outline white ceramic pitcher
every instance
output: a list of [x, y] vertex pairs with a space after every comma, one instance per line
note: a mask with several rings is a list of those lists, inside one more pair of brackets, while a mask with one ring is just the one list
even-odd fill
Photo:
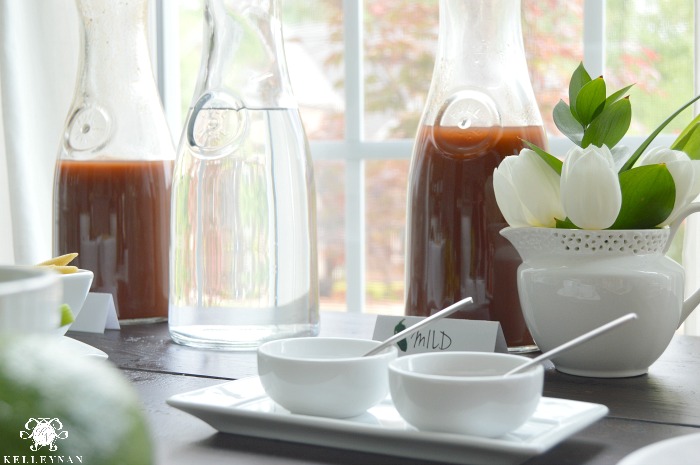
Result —
[[670, 227], [659, 229], [631, 230], [579, 230], [544, 228], [505, 228], [501, 232], [517, 249], [523, 260], [518, 270], [518, 289], [525, 321], [536, 343], [542, 351], [547, 351], [585, 332], [630, 312], [637, 313], [638, 319], [589, 343], [573, 349], [553, 359], [556, 368], [565, 373], [593, 377], [626, 377], [644, 374], [666, 349], [676, 330], [700, 302], [700, 289], [684, 300], [684, 270], [679, 264], [665, 255], [682, 220], [690, 214], [700, 211], [700, 203], [690, 204]]

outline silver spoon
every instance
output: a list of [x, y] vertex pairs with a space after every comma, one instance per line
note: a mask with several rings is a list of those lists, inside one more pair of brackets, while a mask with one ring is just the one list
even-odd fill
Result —
[[383, 342], [362, 356], [375, 355], [392, 344], [403, 339], [410, 334], [427, 325], [437, 320], [445, 317], [459, 310], [463, 307], [473, 302], [472, 297], [467, 297], [424, 319], [387, 339]]
[[573, 339], [557, 347], [548, 351], [526, 363], [507, 372], [502, 376], [508, 376], [528, 368], [552, 357], [570, 349], [580, 344], [598, 336], [622, 324], [638, 318], [636, 313], [630, 313], [625, 315]]

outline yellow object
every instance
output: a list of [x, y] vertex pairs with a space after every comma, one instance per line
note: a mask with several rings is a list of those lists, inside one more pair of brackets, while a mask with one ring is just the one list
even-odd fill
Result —
[[67, 274], [74, 273], [78, 271], [78, 267], [74, 266], [68, 266], [68, 264], [78, 256], [78, 253], [70, 253], [56, 257], [55, 257], [37, 264], [37, 266], [48, 267], [60, 273]]
[[78, 271], [78, 267], [74, 266], [68, 266], [48, 265], [40, 265], [40, 266], [49, 268], [63, 274], [68, 274], [75, 273]]

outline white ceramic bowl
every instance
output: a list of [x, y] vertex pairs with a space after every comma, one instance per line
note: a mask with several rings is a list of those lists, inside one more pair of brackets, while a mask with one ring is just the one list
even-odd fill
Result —
[[544, 371], [540, 364], [519, 373], [506, 377], [500, 375], [528, 361], [526, 357], [506, 354], [475, 352], [432, 352], [406, 356], [392, 361], [389, 366], [389, 382], [391, 395], [396, 409], [406, 421], [420, 430], [455, 433], [487, 437], [498, 437], [516, 429], [529, 419], [539, 403], [542, 394]]
[[[62, 303], [68, 304], [76, 319], [81, 310], [88, 294], [93, 280], [94, 275], [92, 271], [82, 269], [75, 273], [65, 274], [59, 274], [58, 277], [63, 286], [63, 299]], [[59, 328], [58, 331], [61, 335], [65, 334], [70, 327], [70, 324]]]
[[60, 322], [60, 315], [59, 308], [62, 302], [62, 286], [56, 273], [46, 269], [9, 265], [11, 266], [0, 266], [0, 334], [17, 333], [54, 333]]
[[375, 355], [367, 357], [361, 356], [381, 343], [372, 340], [341, 338], [307, 337], [276, 340], [262, 344], [258, 350], [258, 371], [262, 385], [271, 399], [293, 413], [327, 417], [344, 418], [360, 415], [386, 397], [388, 393], [388, 382], [387, 369], [389, 362], [397, 357], [397, 351], [394, 345]]

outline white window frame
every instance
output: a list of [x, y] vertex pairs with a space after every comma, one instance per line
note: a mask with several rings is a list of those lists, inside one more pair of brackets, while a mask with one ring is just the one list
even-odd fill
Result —
[[[384, 141], [366, 141], [364, 137], [363, 8], [363, 0], [343, 0], [345, 84], [345, 139], [329, 141], [309, 141], [313, 160], [343, 160], [345, 164], [345, 179], [346, 193], [345, 208], [346, 306], [348, 312], [363, 312], [365, 308], [366, 289], [365, 282], [365, 257], [366, 245], [365, 222], [365, 160], [410, 159], [413, 143], [412, 139]], [[180, 115], [180, 81], [178, 55], [178, 35], [177, 3], [170, 0], [155, 0], [155, 18], [157, 69], [158, 82], [168, 121], [177, 139], [182, 123]], [[604, 75], [605, 53], [605, 0], [584, 0], [584, 30], [583, 61], [589, 71], [597, 75]], [[700, 92], [700, 0], [695, 0], [695, 93]], [[563, 153], [571, 147], [570, 141], [562, 136], [549, 137], [550, 148], [555, 153]], [[640, 144], [644, 138], [631, 136], [623, 142], [632, 147]], [[672, 141], [672, 136], [659, 136], [658, 142], [669, 146]]]

